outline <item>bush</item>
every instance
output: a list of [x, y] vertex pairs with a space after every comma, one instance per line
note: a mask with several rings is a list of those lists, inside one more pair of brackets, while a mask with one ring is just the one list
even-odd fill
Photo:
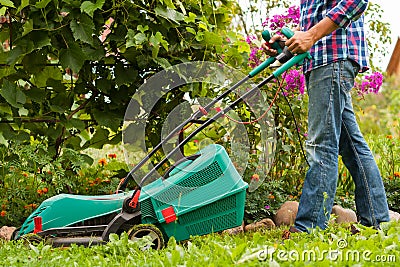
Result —
[[8, 146], [4, 145], [0, 145], [0, 195], [3, 196], [0, 202], [0, 225], [12, 225], [17, 226], [22, 224], [25, 219], [41, 202], [50, 197], [60, 193], [81, 194], [90, 194], [92, 195], [112, 193], [118, 185], [120, 178], [127, 174], [126, 165], [117, 161], [115, 158], [104, 159], [100, 162], [93, 162], [90, 157], [70, 149], [64, 149], [60, 156], [55, 159], [49, 157], [45, 146], [40, 144], [25, 145], [10, 143]]

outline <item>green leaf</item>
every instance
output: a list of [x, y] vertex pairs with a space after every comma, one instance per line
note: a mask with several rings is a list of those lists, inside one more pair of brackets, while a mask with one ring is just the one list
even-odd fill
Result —
[[4, 6], [9, 6], [7, 7], [15, 8], [14, 3], [12, 1], [8, 0], [0, 0], [0, 4]]
[[107, 129], [104, 129], [99, 127], [97, 128], [96, 129], [95, 133], [93, 136], [83, 147], [85, 148], [89, 147], [94, 148], [101, 149], [105, 143], [106, 144], [108, 142], [109, 132]]
[[125, 66], [122, 64], [117, 64], [115, 70], [115, 81], [118, 86], [120, 86], [124, 84], [128, 84], [136, 80], [136, 79], [138, 75], [138, 71], [131, 67]]
[[68, 120], [66, 124], [66, 128], [69, 129], [76, 129], [81, 130], [81, 131], [85, 129], [85, 123], [79, 119], [73, 118], [69, 120]]
[[102, 60], [105, 56], [106, 54], [103, 48], [101, 47], [96, 48], [98, 49], [93, 49], [89, 47], [84, 47], [82, 50], [83, 52], [86, 56], [88, 60], [93, 61], [98, 61]]
[[19, 13], [26, 7], [29, 6], [29, 0], [22, 0], [21, 3], [21, 4], [18, 8], [16, 12]]
[[179, 25], [180, 24], [179, 21], [183, 21], [185, 17], [182, 13], [178, 12], [175, 10], [168, 8], [160, 7], [156, 7], [154, 10], [157, 16], [160, 16], [166, 19], [174, 22]]
[[72, 32], [75, 39], [93, 45], [93, 36], [95, 27], [93, 21], [86, 15], [81, 15], [80, 17], [75, 20], [72, 20], [70, 26]]
[[204, 32], [204, 41], [205, 41], [207, 45], [214, 46], [221, 46], [223, 41], [221, 36], [213, 32]]
[[247, 42], [241, 41], [235, 43], [237, 46], [238, 53], [249, 53], [250, 51], [250, 46]]
[[30, 19], [26, 21], [23, 25], [23, 30], [24, 30], [22, 34], [22, 36], [24, 36], [29, 33], [33, 30], [33, 19]]
[[51, 1], [52, 0], [40, 0], [42, 1], [38, 1], [35, 5], [36, 8], [42, 9], [46, 7]]
[[45, 101], [46, 94], [45, 90], [37, 88], [36, 86], [25, 92], [26, 96], [32, 100], [30, 101], [38, 102], [36, 103], [41, 103]]
[[91, 1], [84, 1], [81, 5], [80, 10], [81, 8], [81, 12], [85, 12], [87, 14], [92, 18], [94, 13], [97, 9], [101, 9], [103, 6], [105, 2], [105, 0], [97, 0], [96, 3], [92, 3]]
[[143, 33], [148, 30], [149, 30], [149, 26], [147, 25], [146, 24], [143, 28], [143, 25], [138, 25], [137, 28], [137, 30]]
[[0, 8], [0, 16], [4, 16], [7, 10], [7, 7], [6, 6], [2, 6], [4, 7]]
[[137, 33], [134, 37], [135, 42], [138, 46], [139, 45], [141, 44], [147, 40], [147, 38], [146, 34], [142, 33]]
[[131, 29], [128, 29], [128, 31], [125, 37], [126, 41], [126, 48], [128, 48], [136, 45], [135, 36], [135, 31]]
[[186, 27], [186, 31], [193, 34], [194, 35], [196, 35], [196, 31], [192, 28], [190, 27]]
[[50, 105], [50, 109], [55, 112], [59, 113], [63, 113], [67, 111], [72, 107], [73, 101], [72, 97], [68, 95], [66, 94], [68, 93], [59, 93], [49, 101]]
[[167, 6], [168, 7], [172, 9], [176, 9], [175, 5], [173, 4], [172, 0], [164, 0], [164, 2]]
[[187, 23], [195, 23], [196, 17], [197, 17], [196, 14], [195, 14], [191, 12], [189, 12], [189, 15], [184, 17], [184, 21]]
[[50, 46], [51, 45], [51, 41], [48, 32], [44, 30], [36, 30], [29, 33], [24, 37], [32, 41], [35, 45], [35, 49], [40, 49], [46, 46]]
[[167, 68], [171, 67], [171, 66], [170, 62], [165, 58], [157, 57], [153, 59], [154, 61], [155, 62], [160, 65], [163, 69], [167, 69]]
[[64, 69], [70, 68], [71, 69], [77, 74], [82, 67], [86, 59], [85, 55], [82, 50], [78, 45], [74, 44], [70, 44], [70, 47], [66, 49], [62, 49], [60, 52], [59, 58], [60, 62]]
[[93, 115], [95, 119], [98, 123], [99, 125], [104, 126], [111, 129], [111, 130], [116, 131], [119, 127], [121, 123], [122, 118], [118, 118], [116, 115], [109, 111], [105, 111], [97, 110], [93, 112]]
[[[8, 76], [17, 72], [15, 68], [11, 66], [2, 66], [0, 69], [0, 79], [4, 77]], [[7, 55], [7, 53], [3, 53], [6, 55]], [[0, 62], [2, 62], [1, 59]]]
[[29, 73], [35, 73], [39, 72], [43, 70], [46, 64], [47, 60], [47, 55], [43, 53], [43, 52], [39, 50], [36, 50], [31, 53], [26, 55], [25, 56], [22, 61], [22, 63], [25, 69], [29, 71]]
[[54, 80], [62, 80], [62, 74], [60, 68], [56, 66], [46, 66], [43, 70], [37, 73], [33, 76], [32, 81], [37, 87], [45, 87], [47, 84], [47, 82], [50, 78]]
[[7, 114], [12, 115], [12, 110], [10, 106], [11, 105], [9, 105], [6, 103], [0, 103], [0, 113], [2, 114], [2, 118], [4, 118], [4, 114]]
[[26, 97], [24, 93], [18, 88], [16, 84], [11, 82], [7, 80], [5, 80], [4, 79], [2, 88], [0, 93], [9, 104], [16, 108], [21, 108], [26, 102]]
[[152, 54], [153, 58], [157, 57], [159, 50], [160, 44], [163, 46], [166, 51], [168, 51], [168, 42], [164, 40], [164, 39], [163, 35], [159, 32], [157, 32], [156, 35], [152, 35], [149, 39], [150, 44], [153, 48], [152, 49]]

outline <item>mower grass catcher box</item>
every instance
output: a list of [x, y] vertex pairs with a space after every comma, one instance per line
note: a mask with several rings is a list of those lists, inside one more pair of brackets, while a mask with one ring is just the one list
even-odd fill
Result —
[[156, 224], [168, 238], [172, 236], [178, 241], [187, 239], [192, 235], [202, 235], [235, 227], [241, 225], [243, 219], [247, 184], [237, 172], [224, 148], [219, 145], [210, 145], [198, 152], [200, 156], [193, 161], [181, 163], [172, 171], [167, 179], [159, 179], [143, 187], [139, 200], [142, 219], [142, 223]]

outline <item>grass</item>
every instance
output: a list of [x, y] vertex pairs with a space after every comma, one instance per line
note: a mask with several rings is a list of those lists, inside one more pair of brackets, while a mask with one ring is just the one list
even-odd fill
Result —
[[291, 239], [284, 241], [281, 237], [283, 229], [264, 230], [259, 232], [243, 233], [237, 235], [215, 234], [193, 237], [188, 241], [177, 243], [172, 237], [163, 250], [141, 250], [147, 241], [135, 242], [128, 240], [126, 233], [120, 236], [113, 235], [110, 242], [105, 245], [89, 247], [75, 246], [67, 248], [55, 248], [41, 243], [35, 245], [20, 241], [14, 241], [0, 243], [0, 266], [107, 266], [220, 266], [304, 266], [305, 264], [315, 266], [374, 266], [378, 265], [395, 266], [400, 262], [400, 222], [391, 222], [383, 226], [381, 231], [359, 226], [360, 233], [351, 236], [348, 227], [340, 227], [336, 225], [329, 226], [327, 230], [317, 230], [309, 234], [304, 233], [292, 234]]

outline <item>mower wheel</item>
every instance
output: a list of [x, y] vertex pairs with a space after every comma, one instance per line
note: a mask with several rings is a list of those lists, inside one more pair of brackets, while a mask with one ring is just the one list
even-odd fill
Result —
[[[140, 224], [133, 226], [127, 233], [130, 240], [138, 242], [143, 242], [143, 245], [142, 250], [146, 250], [150, 248], [158, 250], [158, 249], [162, 249], [164, 246], [164, 240], [162, 232], [154, 225], [152, 224]], [[144, 240], [147, 239], [146, 241]]]
[[23, 240], [23, 243], [26, 245], [32, 244], [33, 245], [37, 245], [42, 242], [46, 240], [43, 239], [43, 237], [33, 233], [29, 233], [25, 235], [24, 235], [19, 238], [19, 240]]

